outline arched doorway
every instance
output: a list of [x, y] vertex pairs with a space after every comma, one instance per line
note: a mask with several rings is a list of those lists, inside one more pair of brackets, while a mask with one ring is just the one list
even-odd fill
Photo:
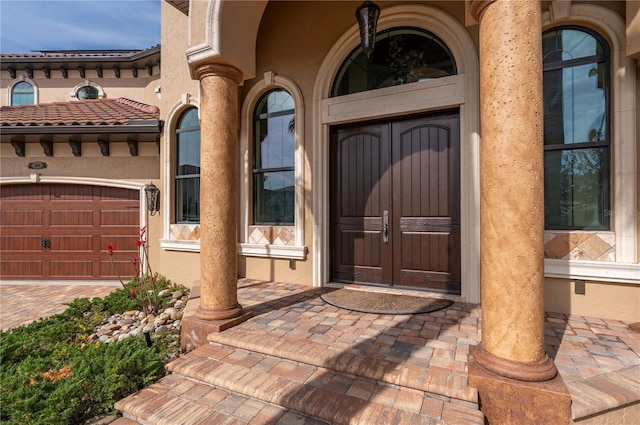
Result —
[[[352, 27], [333, 47], [321, 67], [314, 92], [315, 105], [313, 158], [315, 166], [313, 170], [314, 260], [314, 285], [321, 286], [332, 280], [331, 260], [333, 245], [331, 220], [332, 190], [331, 173], [332, 153], [330, 149], [332, 133], [351, 124], [366, 125], [373, 122], [382, 122], [391, 127], [402, 126], [406, 118], [421, 117], [453, 111], [459, 113], [459, 125], [453, 124], [460, 137], [460, 159], [457, 177], [460, 184], [460, 220], [448, 222], [447, 232], [458, 226], [460, 249], [458, 259], [460, 266], [459, 279], [450, 274], [419, 278], [425, 283], [427, 279], [451, 282], [459, 280], [458, 288], [450, 287], [439, 289], [449, 293], [458, 293], [466, 301], [479, 302], [479, 207], [478, 189], [479, 185], [478, 76], [477, 54], [474, 45], [464, 27], [449, 15], [435, 8], [415, 5], [405, 5], [384, 9], [379, 22], [380, 32], [397, 28], [409, 28], [422, 29], [437, 36], [451, 52], [457, 67], [457, 74], [434, 79], [424, 78], [410, 84], [393, 85], [331, 98], [334, 81], [342, 65], [359, 43], [357, 26]], [[445, 230], [434, 226], [433, 230]]]

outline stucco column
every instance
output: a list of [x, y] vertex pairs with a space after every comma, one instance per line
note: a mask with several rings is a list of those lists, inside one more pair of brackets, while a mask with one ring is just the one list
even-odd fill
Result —
[[478, 17], [480, 26], [481, 165], [481, 268], [482, 342], [473, 354], [476, 361], [488, 370], [501, 376], [522, 381], [544, 381], [556, 376], [556, 368], [544, 351], [544, 312], [543, 308], [544, 262], [543, 238], [544, 226], [544, 201], [542, 71], [540, 2], [536, 0], [499, 0], [476, 2], [482, 10]]
[[237, 205], [237, 161], [236, 157], [237, 141], [238, 88], [242, 78], [241, 72], [234, 67], [216, 64], [208, 64], [200, 67], [195, 71], [201, 85], [200, 122], [201, 133], [200, 206], [200, 304], [195, 313], [196, 317], [203, 320], [223, 320], [235, 318], [242, 314], [242, 309], [237, 300], [237, 250], [236, 243], [238, 210]]

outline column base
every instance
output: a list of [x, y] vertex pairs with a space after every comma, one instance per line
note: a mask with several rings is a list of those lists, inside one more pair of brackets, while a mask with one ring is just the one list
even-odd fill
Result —
[[230, 318], [214, 320], [205, 320], [196, 316], [200, 309], [198, 297], [188, 301], [181, 324], [181, 334], [180, 336], [181, 348], [184, 353], [194, 350], [200, 346], [208, 344], [208, 335], [214, 332], [218, 333], [237, 325], [245, 321], [254, 316], [254, 312], [240, 308], [239, 314], [234, 317]]
[[480, 341], [480, 344], [471, 348], [470, 351], [476, 361], [486, 369], [497, 375], [519, 381], [534, 382], [540, 382], [553, 379], [557, 374], [557, 370], [554, 363], [546, 354], [543, 360], [536, 362], [518, 362], [498, 357], [487, 351]]
[[[480, 408], [489, 425], [534, 424], [547, 424], [562, 425], [571, 423], [571, 397], [561, 377], [557, 375], [552, 379], [542, 382], [529, 382], [515, 380], [498, 375], [486, 369], [471, 356], [469, 362], [469, 386], [478, 389]], [[473, 357], [475, 347], [471, 347]]]

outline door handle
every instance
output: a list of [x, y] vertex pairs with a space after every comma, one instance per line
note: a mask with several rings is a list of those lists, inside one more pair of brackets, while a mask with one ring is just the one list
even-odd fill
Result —
[[388, 221], [389, 213], [386, 209], [383, 213], [383, 242], [388, 245], [389, 239]]
[[49, 249], [51, 248], [51, 244], [49, 239], [45, 238], [43, 238], [42, 241], [42, 249]]

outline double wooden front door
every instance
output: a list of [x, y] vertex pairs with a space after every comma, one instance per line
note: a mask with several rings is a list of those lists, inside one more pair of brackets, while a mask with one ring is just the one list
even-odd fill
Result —
[[366, 284], [377, 284], [416, 288], [455, 294], [460, 294], [460, 249], [459, 116], [457, 112], [389, 121], [342, 126], [331, 130], [331, 276], [333, 281]]

